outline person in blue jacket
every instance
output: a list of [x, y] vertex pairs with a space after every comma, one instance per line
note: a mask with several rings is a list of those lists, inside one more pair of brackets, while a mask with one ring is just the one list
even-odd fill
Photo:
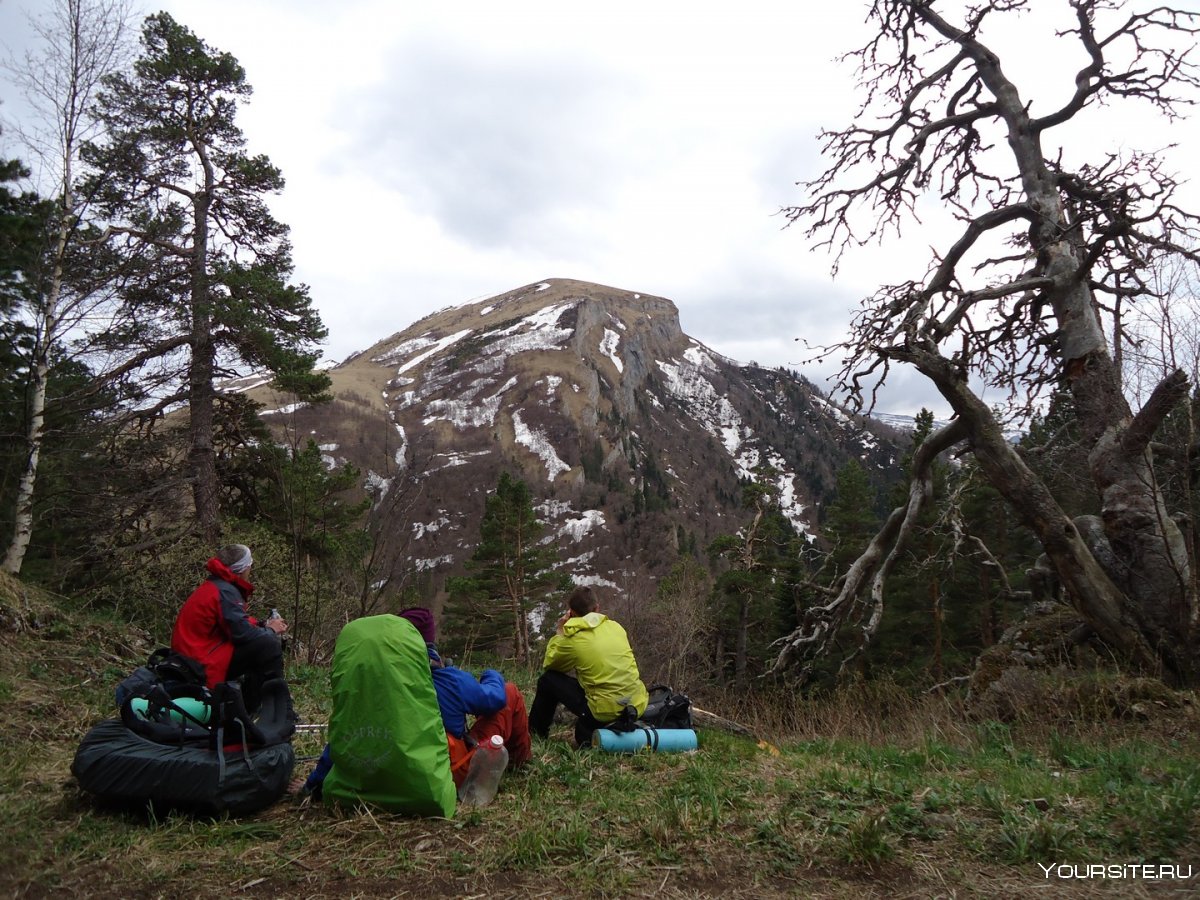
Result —
[[[486, 742], [495, 734], [500, 735], [509, 753], [509, 765], [514, 768], [530, 760], [531, 750], [526, 704], [520, 690], [494, 669], [484, 669], [478, 677], [443, 660], [436, 648], [436, 626], [431, 610], [415, 606], [398, 614], [414, 624], [426, 642], [430, 659], [431, 672], [446, 733], [452, 773], [456, 787], [461, 787], [477, 745]], [[468, 728], [468, 715], [476, 717], [474, 723]]]

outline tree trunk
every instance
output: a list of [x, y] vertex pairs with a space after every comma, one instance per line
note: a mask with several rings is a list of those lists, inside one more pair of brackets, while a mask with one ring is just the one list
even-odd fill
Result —
[[0, 569], [18, 576], [33, 532], [33, 501], [43, 441], [50, 358], [63, 330], [70, 330], [64, 319], [70, 314], [61, 301], [67, 247], [80, 215], [74, 190], [76, 174], [74, 164], [80, 142], [91, 132], [92, 101], [104, 75], [118, 67], [130, 12], [124, 0], [94, 3], [55, 2], [51, 17], [34, 25], [47, 48], [47, 56], [25, 55], [28, 68], [16, 77], [37, 109], [53, 123], [59, 166], [58, 178], [60, 206], [44, 308], [37, 310], [38, 328], [31, 361], [30, 410], [25, 464], [18, 485], [13, 536]]
[[935, 683], [941, 683], [944, 678], [943, 655], [943, 618], [939, 580], [934, 576], [930, 583], [930, 593], [933, 633], [932, 660], [931, 658], [933, 678]]
[[713, 648], [714, 672], [714, 679], [719, 687], [723, 687], [726, 685], [725, 668], [726, 663], [725, 658], [725, 641], [723, 632], [719, 627], [716, 631], [715, 640]]
[[15, 504], [15, 518], [13, 535], [6, 552], [2, 567], [4, 572], [17, 577], [20, 573], [24, 557], [32, 536], [33, 524], [33, 499], [43, 438], [44, 417], [48, 366], [39, 359], [33, 366], [31, 390], [30, 413], [25, 464], [21, 474]]
[[740, 690], [747, 687], [747, 653], [749, 618], [750, 606], [753, 599], [751, 595], [743, 595], [740, 600], [738, 623], [736, 638], [734, 684]]
[[14, 530], [3, 563], [3, 571], [14, 576], [20, 575], [24, 557], [32, 537], [33, 525], [33, 500], [44, 433], [45, 401], [49, 374], [48, 353], [39, 352], [45, 339], [44, 335], [39, 337], [32, 373], [29, 425], [27, 435], [27, 452], [17, 491]]
[[215, 345], [212, 333], [213, 324], [212, 303], [209, 293], [207, 265], [209, 207], [213, 178], [210, 167], [206, 164], [206, 189], [198, 192], [194, 201], [194, 232], [191, 265], [191, 358], [189, 372], [189, 467], [192, 475], [193, 495], [198, 527], [205, 541], [214, 546], [220, 542], [221, 530], [218, 497], [218, 483], [213, 442], [215, 397]]
[[3, 562], [3, 571], [13, 575], [19, 575], [33, 531], [33, 500], [43, 440], [50, 354], [58, 338], [59, 308], [63, 276], [63, 262], [71, 229], [71, 214], [74, 204], [74, 196], [69, 186], [72, 177], [71, 158], [69, 153], [64, 162], [64, 190], [53, 254], [53, 266], [40, 328], [35, 341], [31, 369], [29, 424], [27, 434], [27, 453], [16, 496], [14, 533]]
[[1071, 519], [1066, 516], [1044, 484], [1027, 467], [1011, 443], [1004, 436], [990, 409], [972, 392], [956, 366], [936, 353], [911, 353], [908, 359], [937, 386], [968, 430], [968, 440], [987, 479], [1016, 510], [1023, 520], [1036, 533], [1070, 601], [1093, 625], [1102, 638], [1137, 665], [1149, 669], [1158, 669], [1155, 651], [1140, 630], [1129, 625], [1126, 595], [1101, 565]]

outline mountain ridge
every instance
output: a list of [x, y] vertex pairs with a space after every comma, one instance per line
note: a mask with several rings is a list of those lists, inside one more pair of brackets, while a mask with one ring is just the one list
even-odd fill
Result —
[[745, 519], [740, 488], [748, 481], [769, 481], [795, 530], [816, 539], [820, 505], [831, 499], [837, 469], [852, 457], [861, 460], [880, 485], [892, 479], [904, 438], [884, 425], [846, 414], [795, 372], [733, 362], [682, 332], [677, 308], [670, 299], [572, 279], [551, 278], [430, 314], [329, 369], [334, 402], [321, 408], [290, 404], [259, 385], [250, 391], [277, 432], [316, 439], [330, 466], [348, 462], [358, 466], [397, 565], [383, 584], [421, 582], [424, 595], [439, 595], [444, 576], [457, 573], [472, 552], [487, 491], [505, 470], [525, 480], [575, 582], [600, 584], [629, 593], [634, 582], [649, 588], [683, 554], [699, 554], [717, 534], [735, 532]]

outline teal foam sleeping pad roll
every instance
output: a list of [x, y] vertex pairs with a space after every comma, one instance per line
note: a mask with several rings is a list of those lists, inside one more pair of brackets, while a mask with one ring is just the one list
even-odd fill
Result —
[[662, 752], [680, 752], [698, 749], [698, 738], [694, 729], [661, 729], [640, 727], [628, 732], [617, 733], [608, 729], [597, 729], [592, 736], [593, 746], [609, 752], [631, 753], [646, 749]]
[[[201, 700], [188, 697], [173, 698], [172, 703], [180, 709], [166, 707], [167, 713], [171, 720], [178, 722], [185, 722], [185, 715], [178, 710], [183, 710], [196, 721], [202, 724], [207, 724], [211, 715], [212, 710], [209, 704]], [[148, 710], [149, 701], [143, 698], [134, 698], [128, 702], [134, 713], [142, 719], [150, 719]]]

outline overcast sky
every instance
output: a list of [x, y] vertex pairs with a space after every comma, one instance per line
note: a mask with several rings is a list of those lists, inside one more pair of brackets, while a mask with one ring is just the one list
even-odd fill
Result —
[[[211, 46], [231, 53], [243, 64], [256, 95], [238, 116], [252, 152], [267, 154], [288, 180], [272, 207], [292, 228], [298, 280], [307, 283], [330, 333], [325, 355], [336, 362], [436, 310], [551, 277], [575, 278], [667, 297], [678, 306], [684, 331], [735, 360], [797, 367], [823, 386], [825, 370], [801, 365], [808, 355], [796, 338], [822, 344], [841, 338], [856, 302], [881, 282], [922, 275], [933, 232], [855, 254], [833, 280], [827, 254], [812, 251], [800, 228], [787, 228], [779, 209], [802, 199], [795, 183], [820, 173], [817, 131], [846, 124], [856, 111], [853, 69], [834, 57], [859, 45], [866, 4], [855, 0], [753, 0], [590, 4], [520, 0], [493, 2], [398, 3], [393, 0], [176, 0], [144, 7], [164, 8]], [[898, 379], [879, 404], [882, 411], [912, 413], [924, 405], [943, 415], [946, 406], [914, 376]], [[43, 8], [49, 0], [0, 0], [0, 41], [19, 48], [25, 11]], [[1092, 140], [1121, 144], [1153, 133], [1142, 120], [1110, 119]], [[1200, 138], [1194, 120], [1152, 139], [1152, 147], [1177, 140], [1194, 160]], [[1030, 63], [1045, 64], [1030, 36], [1039, 32], [1037, 19], [1025, 17], [1021, 52]], [[9, 84], [1, 84], [2, 114], [19, 109]], [[5, 156], [20, 154], [2, 138]]]

